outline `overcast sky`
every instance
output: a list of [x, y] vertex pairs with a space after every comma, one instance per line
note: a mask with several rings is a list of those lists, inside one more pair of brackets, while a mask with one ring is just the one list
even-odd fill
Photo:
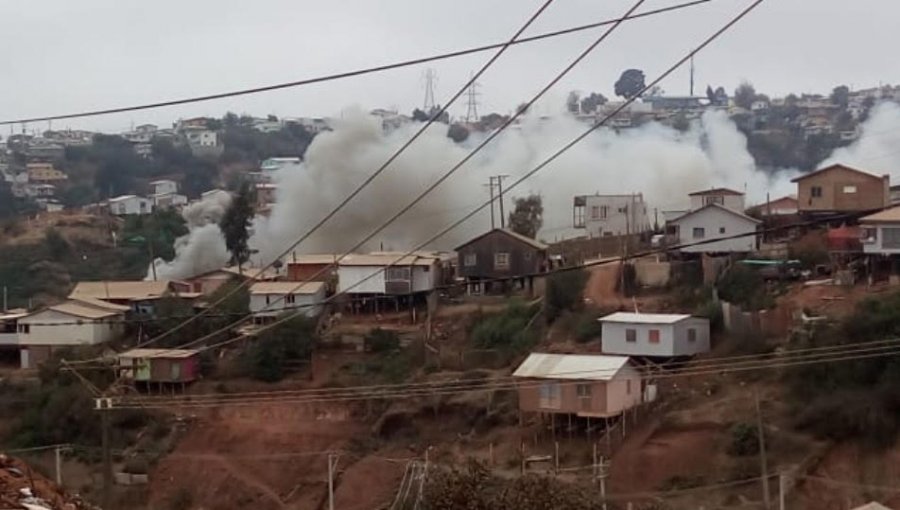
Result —
[[[27, 2], [0, 2], [0, 119], [8, 119], [128, 105], [290, 81], [504, 40], [510, 36], [544, 0], [342, 0], [338, 1], [284, 0], [158, 0], [152, 3], [114, 0], [31, 0]], [[750, 80], [759, 91], [775, 96], [793, 92], [827, 92], [838, 83], [861, 88], [900, 81], [895, 51], [899, 46], [900, 1], [883, 0], [766, 0], [758, 9], [696, 59], [696, 79], [700, 93], [710, 84], [732, 90], [743, 80]], [[120, 131], [148, 121], [165, 126], [180, 117], [203, 115], [221, 116], [226, 110], [255, 115], [332, 116], [349, 106], [396, 108], [406, 113], [424, 101], [423, 67], [412, 68], [283, 91], [155, 110], [57, 122], [52, 126]], [[751, 1], [747, 0], [715, 0], [708, 4], [625, 24], [557, 87], [555, 107], [569, 90], [598, 91], [610, 97], [616, 77], [627, 67], [642, 68], [650, 80]], [[510, 50], [482, 79], [480, 112], [507, 112], [532, 94], [601, 32], [597, 30], [518, 46]], [[629, 8], [633, 0], [557, 0], [529, 30], [530, 34], [617, 17]], [[490, 52], [431, 64], [439, 76], [435, 93], [439, 102], [450, 95], [490, 56]], [[662, 85], [668, 94], [687, 94], [688, 74], [685, 68]], [[658, 8], [680, 0], [647, 0], [642, 9]], [[463, 116], [466, 105], [461, 101], [450, 112]]]

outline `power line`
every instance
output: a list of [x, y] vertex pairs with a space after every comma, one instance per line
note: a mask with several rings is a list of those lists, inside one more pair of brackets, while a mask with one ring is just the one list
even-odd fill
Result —
[[[555, 0], [546, 0], [539, 8], [493, 56], [450, 98], [444, 106], [434, 112], [428, 112], [431, 116], [428, 121], [419, 128], [414, 135], [390, 156], [387, 160], [310, 229], [292, 244], [278, 257], [260, 270], [256, 277], [247, 280], [218, 300], [213, 306], [220, 304], [240, 290], [248, 285], [278, 260], [290, 253], [300, 244], [316, 232], [348, 204], [385, 170], [433, 124], [438, 121], [441, 117], [456, 100], [464, 94], [468, 87], [478, 79], [495, 62], [501, 57], [509, 47], [549, 6]], [[197, 319], [190, 319], [164, 333], [141, 344], [148, 345], [165, 337]], [[284, 299], [283, 295], [273, 303], [267, 304], [266, 309]], [[298, 289], [304, 284], [311, 280], [307, 279], [299, 284], [294, 290]], [[232, 327], [232, 325], [216, 332], [217, 334]]]
[[[65, 119], [88, 117], [159, 108], [253, 94], [298, 87], [370, 74], [483, 52], [504, 47], [509, 43], [501, 42], [481, 46], [366, 68], [288, 82], [238, 90], [149, 103], [137, 105], [46, 116], [0, 121], [0, 125], [9, 125]], [[585, 31], [623, 21], [633, 20], [692, 7], [712, 1], [713, 0], [695, 0], [662, 8], [651, 10], [631, 15], [625, 18], [611, 19], [519, 39], [511, 44], [528, 43], [544, 39]]]
[[[359, 248], [413, 208], [429, 194], [444, 182], [469, 161], [517, 119], [529, 107], [539, 99], [586, 57], [614, 31], [618, 28], [626, 17], [634, 12], [645, 0], [639, 0], [626, 12], [625, 16], [613, 24], [548, 83], [528, 102], [526, 108], [518, 110], [463, 158], [400, 210], [335, 260], [335, 264]], [[287, 254], [322, 226], [368, 184], [388, 164], [400, 154], [396, 153], [385, 165], [310, 230], [294, 243], [285, 253]], [[500, 54], [500, 51], [494, 58], [468, 81], [466, 85], [455, 94], [449, 104], [432, 117], [429, 124], [446, 110], [449, 105], [463, 94], [467, 89]], [[298, 283], [296, 290], [329, 270], [333, 265], [329, 264], [310, 277]], [[195, 340], [185, 345], [194, 345], [222, 332], [221, 330]], [[404, 150], [427, 126], [427, 125], [399, 150]], [[350, 288], [355, 287], [373, 277], [376, 273], [356, 283]], [[520, 33], [539, 15], [540, 11], [518, 32]], [[398, 259], [395, 263], [408, 256], [414, 256], [415, 249]], [[335, 294], [325, 302], [329, 302], [347, 290], [343, 289], [341, 293]], [[263, 326], [263, 331], [282, 322], [277, 321], [269, 326]], [[281, 296], [270, 306], [283, 300], [285, 296]], [[230, 329], [233, 325], [222, 329]]]

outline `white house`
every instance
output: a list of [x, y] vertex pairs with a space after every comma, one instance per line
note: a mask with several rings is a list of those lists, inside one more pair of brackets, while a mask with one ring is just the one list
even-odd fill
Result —
[[512, 375], [518, 380], [519, 407], [522, 412], [565, 414], [589, 418], [607, 418], [620, 415], [644, 401], [641, 375], [625, 356], [531, 353]]
[[641, 233], [651, 230], [646, 207], [642, 194], [598, 195], [575, 196], [573, 216], [575, 228], [585, 228], [589, 237], [597, 237]]
[[668, 357], [687, 356], [709, 351], [710, 347], [710, 327], [708, 319], [681, 314], [660, 314], [617, 312], [598, 319], [602, 326], [602, 351], [607, 354]]
[[189, 127], [183, 127], [182, 132], [189, 145], [193, 148], [214, 148], [218, 146], [218, 136], [216, 132], [202, 127]]
[[171, 208], [178, 208], [187, 204], [189, 200], [188, 200], [187, 196], [175, 193], [166, 193], [168, 194], [152, 195], [150, 198], [153, 204], [154, 208], [164, 209]]
[[402, 254], [386, 253], [375, 253], [371, 254], [352, 254], [346, 256], [338, 262], [338, 292], [354, 294], [400, 295], [432, 291], [440, 281], [441, 260], [439, 256], [413, 255], [401, 258]]
[[690, 193], [690, 210], [696, 210], [712, 204], [723, 206], [729, 209], [743, 213], [745, 210], [745, 202], [743, 193], [726, 188], [716, 188], [712, 189]]
[[177, 181], [165, 179], [163, 180], [157, 180], [149, 183], [151, 195], [159, 195], [174, 194], [178, 192], [178, 186]]
[[22, 308], [17, 310], [9, 310], [0, 312], [0, 349], [18, 349], [18, 337], [17, 330], [18, 320], [27, 316], [28, 312]]
[[252, 284], [250, 288], [250, 301], [249, 308], [256, 322], [264, 322], [270, 320], [287, 311], [295, 311], [300, 312], [309, 317], [314, 317], [320, 314], [323, 307], [322, 303], [326, 297], [325, 293], [326, 289], [324, 282], [265, 281]]
[[125, 195], [113, 198], [108, 200], [110, 214], [122, 216], [129, 215], [141, 215], [153, 213], [153, 204], [152, 200], [134, 195]]
[[[710, 204], [704, 207], [687, 213], [669, 222], [667, 226], [667, 233], [676, 240], [677, 245], [686, 245], [679, 249], [687, 253], [732, 253], [751, 252], [757, 249], [757, 238], [754, 234], [761, 222], [735, 210], [716, 204]], [[740, 237], [731, 237], [742, 234], [747, 234]]]
[[862, 231], [862, 241], [864, 253], [871, 254], [891, 255], [900, 254], [900, 205], [864, 217], [859, 220]]
[[93, 300], [85, 301], [71, 299], [63, 303], [46, 308], [19, 319], [17, 326], [21, 368], [31, 368], [51, 357], [54, 351], [60, 348], [82, 345], [95, 345], [107, 342], [122, 334], [124, 326], [122, 319], [129, 307], [108, 303], [104, 303]]

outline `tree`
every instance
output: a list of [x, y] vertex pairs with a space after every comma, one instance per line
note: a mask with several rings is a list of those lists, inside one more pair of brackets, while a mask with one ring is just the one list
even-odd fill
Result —
[[624, 71], [620, 77], [615, 83], [614, 89], [616, 95], [629, 99], [638, 95], [645, 87], [645, 76], [642, 70], [636, 69], [629, 69]]
[[8, 218], [16, 215], [17, 211], [15, 205], [16, 199], [8, 182], [0, 178], [0, 218]]
[[581, 100], [580, 106], [583, 113], [595, 113], [597, 109], [608, 101], [606, 97], [599, 93], [592, 92]]
[[547, 279], [545, 314], [547, 319], [550, 323], [562, 314], [563, 310], [578, 311], [583, 305], [583, 293], [589, 274], [583, 269], [575, 269], [551, 274]]
[[576, 91], [570, 91], [567, 97], [566, 103], [567, 111], [575, 115], [579, 114], [580, 102], [580, 94]]
[[750, 110], [753, 103], [757, 96], [755, 89], [751, 83], [745, 81], [740, 84], [735, 91], [734, 97], [734, 101], [737, 106]]
[[834, 88], [831, 94], [830, 99], [832, 103], [839, 106], [843, 109], [847, 107], [849, 100], [849, 89], [846, 85], [842, 85]]
[[229, 111], [225, 115], [222, 120], [223, 120], [223, 124], [226, 129], [236, 127], [239, 123], [239, 116], [234, 113]]
[[414, 121], [421, 122], [428, 122], [429, 118], [428, 114], [419, 108], [415, 108], [413, 111], [411, 116]]
[[249, 260], [250, 250], [248, 245], [250, 234], [249, 228], [254, 215], [253, 194], [248, 184], [244, 182], [220, 222], [220, 227], [225, 238], [226, 246], [231, 255], [231, 263], [238, 265], [240, 271], [243, 264]]
[[277, 318], [284, 321], [262, 333], [255, 343], [249, 348], [248, 352], [244, 358], [249, 365], [250, 375], [256, 379], [267, 382], [275, 382], [281, 380], [286, 374], [289, 368], [299, 363], [308, 363], [316, 340], [314, 320], [301, 315], [288, 319], [284, 316]]
[[447, 136], [455, 142], [460, 143], [466, 140], [469, 135], [469, 131], [464, 125], [456, 123], [449, 126]]
[[531, 238], [535, 238], [537, 233], [543, 225], [543, 209], [541, 196], [532, 194], [524, 198], [514, 198], [514, 210], [509, 214], [509, 228], [517, 233]]

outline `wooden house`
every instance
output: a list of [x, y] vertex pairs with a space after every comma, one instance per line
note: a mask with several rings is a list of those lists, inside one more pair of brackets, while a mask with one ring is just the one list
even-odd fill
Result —
[[175, 285], [169, 281], [86, 281], [77, 283], [69, 296], [70, 299], [79, 300], [97, 300], [129, 307], [132, 313], [152, 316], [155, 312], [155, 305], [158, 300], [164, 297], [175, 295]]
[[146, 385], [187, 384], [199, 378], [199, 351], [190, 349], [133, 349], [117, 355], [117, 365], [122, 378]]
[[835, 164], [806, 174], [792, 180], [798, 185], [798, 207], [800, 214], [812, 215], [823, 214], [868, 212], [880, 210], [890, 205], [890, 179], [889, 175], [879, 176], [840, 164]]
[[325, 284], [321, 282], [302, 282], [282, 281], [280, 282], [256, 282], [250, 288], [250, 311], [256, 323], [262, 323], [272, 321], [279, 315], [286, 312], [301, 312], [308, 317], [316, 317], [321, 313], [326, 295]]
[[456, 248], [458, 260], [457, 274], [466, 280], [468, 291], [476, 293], [488, 293], [494, 291], [503, 291], [511, 287], [510, 282], [514, 282], [523, 287], [532, 285], [534, 275], [544, 272], [549, 269], [548, 246], [540, 242], [506, 229], [494, 229], [475, 238]]
[[589, 418], [608, 418], [618, 416], [642, 402], [642, 376], [626, 356], [556, 354], [532, 353], [512, 374], [517, 379], [519, 407], [522, 412], [549, 414], [566, 414]]

